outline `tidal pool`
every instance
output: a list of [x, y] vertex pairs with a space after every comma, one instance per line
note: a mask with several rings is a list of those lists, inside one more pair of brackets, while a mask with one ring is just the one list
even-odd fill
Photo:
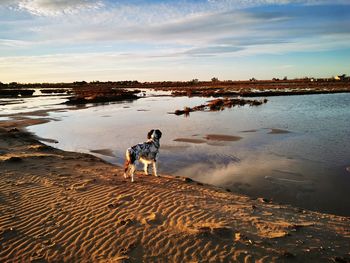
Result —
[[[168, 113], [187, 106], [191, 107], [205, 103], [209, 99], [165, 96], [159, 97], [148, 96], [132, 102], [114, 103], [82, 108], [67, 108], [67, 110], [50, 112], [50, 116], [55, 120], [41, 125], [32, 126], [28, 129], [41, 137], [53, 139], [59, 143], [49, 145], [65, 150], [92, 153], [114, 164], [122, 165], [124, 158], [125, 149], [137, 143], [145, 141], [147, 133], [150, 129], [159, 128], [162, 132], [159, 166], [160, 173], [187, 176], [199, 181], [216, 185], [254, 197], [262, 196], [276, 201], [314, 210], [350, 216], [350, 175], [346, 168], [350, 166], [350, 93], [318, 95], [269, 97], [267, 103], [257, 107], [243, 106], [216, 112], [192, 112], [188, 118]], [[227, 138], [237, 138], [232, 141]]]

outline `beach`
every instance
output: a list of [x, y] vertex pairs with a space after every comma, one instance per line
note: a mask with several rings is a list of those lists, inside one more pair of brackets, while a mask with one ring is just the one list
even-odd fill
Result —
[[0, 7], [0, 263], [61, 263], [110, 263], [114, 262], [177, 263], [235, 262], [242, 263], [324, 263], [350, 263], [350, 63], [350, 0], [248, 0], [123, 1], [101, 0], [2, 0]]
[[1, 121], [0, 136], [0, 262], [7, 262], [210, 262], [350, 262], [350, 221], [349, 217], [331, 215], [279, 204], [263, 198], [254, 199], [216, 187], [197, 182], [185, 177], [160, 174], [160, 177], [146, 176], [138, 172], [135, 184], [123, 178], [123, 168], [108, 163], [94, 156], [82, 153], [62, 151], [43, 144], [34, 135], [27, 132], [24, 127], [44, 121], [23, 118]]

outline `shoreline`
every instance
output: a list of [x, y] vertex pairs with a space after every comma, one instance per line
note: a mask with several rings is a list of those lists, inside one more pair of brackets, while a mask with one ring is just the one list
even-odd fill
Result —
[[[169, 93], [168, 96], [179, 97], [211, 97], [215, 98], [224, 97], [228, 98], [239, 97], [261, 97], [329, 94], [346, 93], [350, 93], [350, 79], [346, 78], [342, 80], [338, 80], [326, 78], [317, 79], [311, 78], [304, 79], [280, 80], [279, 79], [267, 80], [256, 80], [254, 79], [242, 81], [197, 81], [176, 81], [154, 82], [123, 81], [111, 82], [101, 82], [57, 83], [49, 83], [25, 84], [17, 83], [13, 86], [12, 84], [4, 84], [0, 83], [0, 98], [9, 99], [27, 98], [45, 96], [49, 94], [52, 96], [65, 96], [68, 100], [62, 104], [69, 105], [83, 105], [91, 103], [105, 103], [122, 101], [127, 100], [132, 101], [145, 97], [145, 90], [152, 91], [161, 91]], [[40, 91], [40, 95], [34, 94]], [[179, 109], [178, 113], [182, 112]]]
[[27, 125], [32, 125], [32, 119], [10, 120], [11, 125], [5, 121], [0, 121], [0, 212], [0, 261], [35, 261], [42, 262], [65, 261], [103, 262], [176, 261], [225, 261], [252, 262], [257, 259], [266, 262], [280, 261], [313, 262], [347, 262], [350, 258], [350, 218], [315, 212], [274, 203], [262, 198], [254, 199], [242, 195], [231, 193], [217, 187], [196, 182], [188, 178], [177, 178], [163, 174], [158, 178], [151, 176], [145, 176], [138, 172], [136, 184], [122, 178], [122, 168], [110, 164], [92, 155], [59, 150], [39, 142], [35, 136], [22, 129]]

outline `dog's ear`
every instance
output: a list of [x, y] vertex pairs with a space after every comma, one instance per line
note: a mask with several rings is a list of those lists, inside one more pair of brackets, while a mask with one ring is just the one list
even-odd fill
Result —
[[150, 139], [151, 139], [151, 137], [154, 131], [154, 129], [152, 129], [152, 130], [148, 132], [147, 138]]
[[157, 129], [155, 132], [157, 134], [157, 138], [160, 139], [162, 135], [162, 132], [161, 131]]

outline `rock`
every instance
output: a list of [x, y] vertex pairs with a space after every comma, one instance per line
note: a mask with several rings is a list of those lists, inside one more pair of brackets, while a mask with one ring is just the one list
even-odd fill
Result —
[[15, 128], [10, 129], [8, 132], [11, 133], [15, 132], [19, 132], [19, 129]]
[[233, 234], [233, 231], [231, 227], [225, 226], [221, 226], [219, 227], [213, 227], [212, 230], [213, 234], [214, 234], [220, 237], [221, 238], [226, 238], [224, 239], [231, 238]]
[[269, 203], [272, 201], [266, 198], [258, 198], [257, 200], [264, 203]]
[[13, 238], [17, 236], [18, 234], [18, 232], [12, 227], [4, 229], [2, 229], [0, 231], [0, 236], [2, 239], [3, 240], [8, 240]]
[[280, 257], [287, 258], [295, 258], [296, 256], [290, 252], [285, 250], [284, 250], [280, 252]]
[[334, 258], [334, 261], [337, 262], [342, 263], [346, 263], [350, 262], [350, 258], [346, 258], [337, 256], [337, 257]]
[[235, 232], [234, 239], [235, 241], [239, 241], [241, 239], [241, 235], [238, 231], [236, 234]]
[[194, 181], [190, 178], [186, 177], [182, 179], [184, 180], [183, 181], [187, 183], [190, 183]]
[[13, 156], [5, 160], [7, 162], [21, 162], [23, 159], [19, 157], [15, 156]]
[[110, 209], [116, 208], [115, 207], [115, 205], [113, 204], [109, 204], [106, 206]]
[[0, 150], [0, 155], [4, 155], [8, 153], [8, 151], [6, 150]]

